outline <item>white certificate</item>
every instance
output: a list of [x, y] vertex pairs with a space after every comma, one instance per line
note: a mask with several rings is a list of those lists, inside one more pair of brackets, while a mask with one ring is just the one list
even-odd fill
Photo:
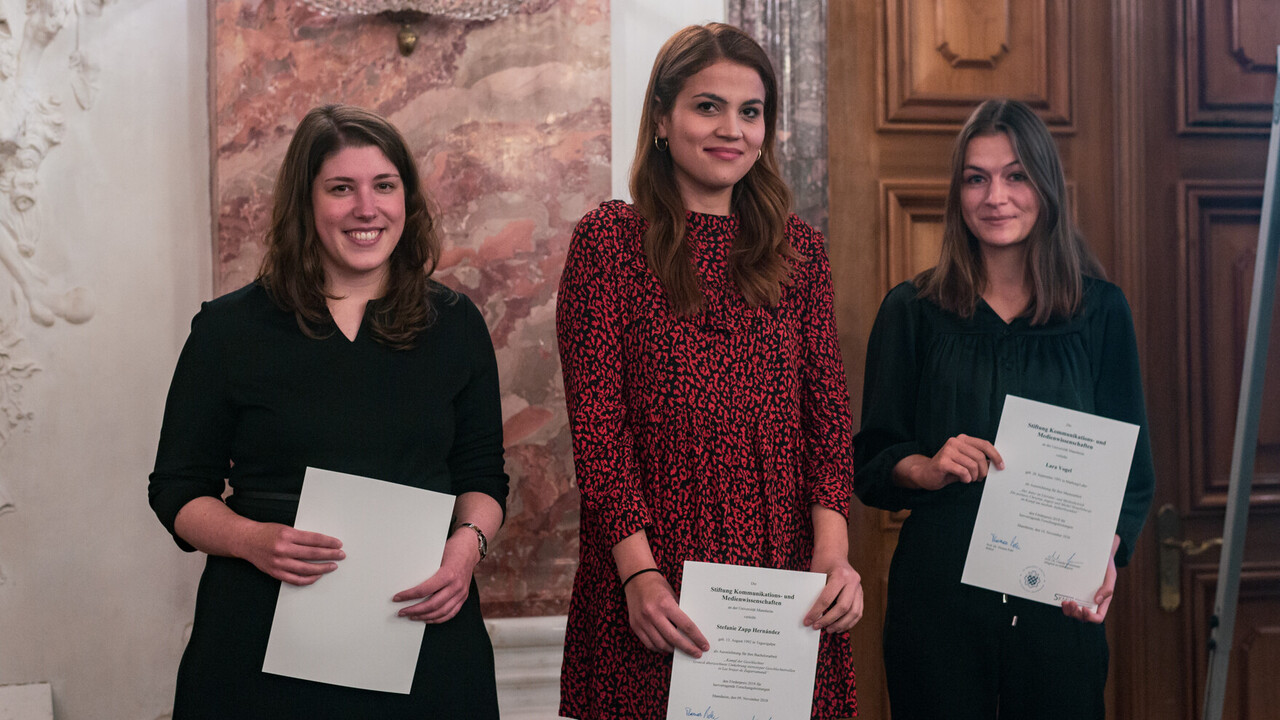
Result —
[[1009, 395], [1006, 399], [994, 445], [1006, 464], [1003, 471], [991, 467], [985, 486], [962, 578], [968, 584], [1054, 605], [1070, 600], [1094, 610], [1094, 597], [1104, 578], [1139, 430], [1136, 425]]
[[342, 541], [346, 558], [338, 562], [338, 568], [309, 586], [281, 585], [263, 667], [264, 672], [352, 687], [399, 693], [410, 692], [425, 625], [396, 615], [399, 609], [412, 603], [395, 603], [390, 599], [398, 592], [417, 585], [439, 569], [455, 500], [454, 496], [343, 473], [307, 468], [295, 523], [298, 529], [327, 534]]
[[821, 631], [803, 625], [803, 619], [827, 582], [823, 574], [685, 561], [679, 605], [705, 635], [711, 648], [697, 660], [677, 650], [673, 662], [667, 720], [694, 718], [726, 720], [809, 720]]

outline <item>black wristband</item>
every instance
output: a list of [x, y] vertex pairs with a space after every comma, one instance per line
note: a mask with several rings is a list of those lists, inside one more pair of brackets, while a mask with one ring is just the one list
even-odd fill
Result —
[[625, 588], [633, 579], [642, 574], [652, 572], [660, 572], [659, 568], [653, 567], [642, 569], [633, 573], [624, 580], [621, 585], [621, 589], [625, 591]]

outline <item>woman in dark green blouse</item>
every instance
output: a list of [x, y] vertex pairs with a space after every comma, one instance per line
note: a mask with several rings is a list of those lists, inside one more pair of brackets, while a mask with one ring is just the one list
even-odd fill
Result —
[[[894, 288], [883, 301], [869, 341], [860, 433], [855, 437], [855, 492], [868, 505], [890, 510], [910, 509], [891, 565], [884, 635], [885, 661], [893, 718], [1103, 718], [1108, 651], [1102, 625], [1115, 588], [1116, 567], [1127, 564], [1148, 510], [1155, 483], [1131, 313], [1121, 290], [1109, 282], [1077, 233], [1065, 203], [1065, 182], [1056, 148], [1045, 126], [1029, 108], [1015, 101], [993, 100], [979, 106], [960, 133], [954, 152], [939, 265]], [[1005, 398], [1010, 394], [1137, 424], [1141, 428], [1104, 582], [1095, 595], [1096, 611], [1067, 601], [1060, 608], [962, 584], [960, 580], [987, 472], [1004, 464], [993, 444]]]

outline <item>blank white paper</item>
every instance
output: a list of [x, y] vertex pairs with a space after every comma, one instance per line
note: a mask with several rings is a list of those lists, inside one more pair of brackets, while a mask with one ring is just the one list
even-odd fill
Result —
[[298, 529], [322, 533], [342, 540], [346, 558], [338, 562], [338, 568], [309, 586], [295, 586], [282, 582], [263, 666], [263, 672], [352, 687], [399, 693], [410, 692], [425, 624], [397, 616], [398, 610], [413, 603], [395, 603], [390, 599], [398, 592], [417, 585], [439, 569], [455, 500], [454, 496], [398, 484], [338, 472], [307, 468], [295, 523]]

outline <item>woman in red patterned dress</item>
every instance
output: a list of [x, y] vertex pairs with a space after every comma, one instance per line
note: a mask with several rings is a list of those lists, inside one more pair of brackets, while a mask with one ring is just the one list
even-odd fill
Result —
[[572, 240], [558, 298], [557, 327], [581, 504], [580, 558], [569, 615], [561, 689], [561, 715], [587, 720], [665, 718], [673, 651], [699, 656], [709, 647], [705, 636], [677, 606], [684, 560], [815, 571], [827, 575], [826, 586], [804, 620], [821, 636], [812, 718], [843, 718], [857, 712], [848, 631], [863, 613], [860, 577], [847, 560], [847, 512], [852, 486], [851, 418], [833, 316], [830, 270], [821, 235], [790, 213], [791, 194], [780, 177], [774, 153], [777, 95], [774, 71], [761, 47], [734, 26], [711, 24], [682, 29], [662, 47], [652, 71], [630, 183], [634, 204], [607, 202], [581, 219]]

